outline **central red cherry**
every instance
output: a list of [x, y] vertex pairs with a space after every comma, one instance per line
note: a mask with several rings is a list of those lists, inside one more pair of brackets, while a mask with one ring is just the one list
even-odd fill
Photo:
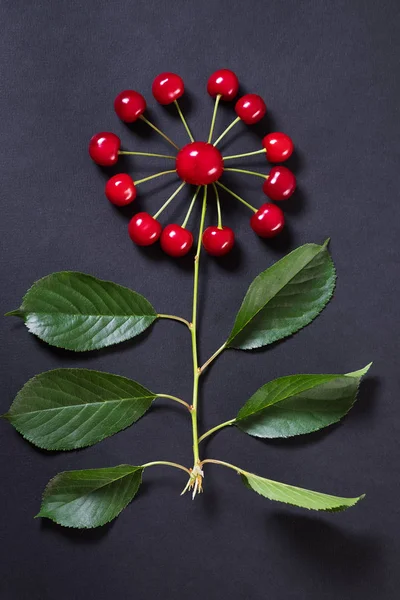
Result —
[[176, 158], [176, 169], [179, 176], [185, 182], [195, 185], [207, 185], [216, 182], [222, 175], [224, 168], [223, 158], [220, 152], [212, 145], [206, 142], [197, 141], [184, 146], [179, 152]]

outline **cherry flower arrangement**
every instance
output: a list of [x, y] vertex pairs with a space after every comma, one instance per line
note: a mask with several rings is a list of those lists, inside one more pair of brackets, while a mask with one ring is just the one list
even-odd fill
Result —
[[[223, 428], [235, 426], [248, 435], [261, 438], [284, 438], [313, 432], [338, 422], [354, 404], [361, 378], [370, 367], [344, 374], [289, 375], [266, 383], [249, 398], [233, 418], [199, 435], [198, 429], [199, 385], [203, 373], [220, 354], [229, 349], [250, 350], [268, 345], [292, 335], [315, 319], [332, 297], [336, 278], [335, 269], [327, 248], [328, 244], [306, 244], [296, 249], [256, 277], [250, 286], [239, 309], [230, 332], [223, 344], [201, 366], [197, 346], [199, 267], [202, 247], [212, 256], [224, 256], [234, 246], [234, 231], [222, 223], [219, 189], [224, 190], [252, 211], [250, 226], [260, 237], [271, 238], [284, 228], [284, 212], [275, 204], [290, 197], [297, 186], [292, 172], [284, 166], [276, 165], [266, 174], [226, 166], [232, 160], [263, 153], [272, 164], [284, 162], [293, 152], [293, 141], [283, 132], [268, 133], [263, 139], [261, 150], [223, 157], [216, 146], [239, 121], [251, 125], [261, 120], [267, 111], [263, 98], [255, 94], [245, 94], [235, 104], [236, 117], [213, 143], [218, 104], [236, 99], [239, 88], [238, 78], [231, 70], [223, 69], [210, 75], [207, 88], [215, 103], [207, 142], [195, 141], [177, 100], [184, 94], [184, 82], [177, 74], [163, 73], [155, 78], [152, 88], [154, 98], [162, 105], [174, 103], [191, 142], [181, 148], [145, 117], [146, 101], [140, 93], [132, 90], [122, 91], [115, 100], [114, 107], [119, 118], [130, 124], [141, 119], [176, 149], [177, 156], [122, 150], [119, 137], [109, 132], [98, 133], [90, 140], [89, 153], [94, 162], [104, 167], [115, 165], [122, 154], [174, 159], [175, 168], [135, 181], [126, 173], [115, 174], [106, 184], [105, 193], [109, 201], [119, 207], [135, 201], [138, 184], [172, 173], [181, 179], [180, 185], [153, 216], [146, 212], [138, 212], [128, 225], [129, 236], [137, 245], [148, 246], [159, 241], [164, 252], [173, 257], [182, 257], [191, 251], [195, 240], [187, 224], [201, 189], [202, 207], [194, 263], [192, 315], [190, 321], [181, 316], [158, 313], [146, 298], [128, 288], [81, 273], [66, 271], [51, 274], [35, 282], [25, 295], [20, 308], [7, 314], [22, 318], [30, 332], [51, 345], [73, 351], [92, 351], [128, 340], [140, 334], [159, 319], [171, 319], [184, 325], [190, 334], [193, 360], [193, 394], [190, 402], [168, 393], [155, 393], [133, 380], [117, 375], [87, 369], [61, 368], [45, 372], [30, 379], [18, 393], [5, 417], [30, 443], [47, 450], [71, 450], [90, 446], [132, 425], [147, 412], [159, 397], [180, 404], [190, 417], [193, 437], [193, 461], [189, 467], [167, 460], [154, 460], [142, 465], [126, 465], [58, 473], [46, 486], [38, 517], [46, 517], [66, 527], [89, 528], [103, 525], [118, 516], [138, 492], [144, 471], [153, 466], [172, 467], [185, 473], [188, 478], [181, 494], [191, 489], [193, 498], [202, 491], [206, 466], [214, 464], [234, 470], [248, 488], [269, 499], [313, 510], [338, 511], [352, 506], [364, 497], [339, 497], [309, 490], [267, 479], [223, 460], [204, 457], [200, 443]], [[271, 201], [257, 209], [221, 182], [223, 174], [230, 171], [257, 176], [264, 180], [262, 190]], [[158, 218], [186, 184], [195, 188], [182, 224], [168, 224], [163, 228]], [[205, 228], [209, 188], [213, 191], [217, 208], [218, 223]]]

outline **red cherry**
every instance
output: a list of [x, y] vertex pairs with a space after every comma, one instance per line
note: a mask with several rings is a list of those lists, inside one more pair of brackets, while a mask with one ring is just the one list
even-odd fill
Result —
[[121, 174], [116, 174], [107, 181], [105, 188], [105, 194], [110, 202], [117, 206], [125, 206], [132, 202], [136, 197], [136, 190], [133, 179], [127, 174], [123, 173]]
[[296, 179], [293, 173], [287, 168], [283, 166], [272, 167], [267, 180], [266, 179], [263, 185], [263, 191], [272, 201], [279, 201], [288, 199], [293, 193], [296, 187]]
[[239, 118], [247, 124], [249, 125], [254, 124], [261, 120], [264, 116], [266, 112], [267, 108], [263, 100], [259, 95], [253, 94], [246, 94], [237, 101], [235, 106], [235, 110]]
[[167, 105], [172, 103], [183, 95], [184, 91], [184, 83], [181, 77], [173, 73], [165, 72], [157, 76], [154, 80], [152, 86], [152, 92], [155, 99], [162, 105]]
[[263, 138], [262, 143], [267, 152], [267, 159], [273, 163], [282, 162], [288, 159], [292, 155], [294, 148], [293, 142], [290, 137], [283, 133], [279, 132], [275, 132], [267, 135]]
[[267, 203], [262, 205], [258, 211], [251, 216], [250, 225], [254, 232], [261, 237], [266, 238], [270, 238], [275, 236], [283, 229], [285, 221], [283, 212], [279, 207], [271, 203]]
[[146, 109], [146, 102], [144, 97], [139, 93], [133, 90], [124, 90], [115, 98], [114, 105], [115, 111], [118, 117], [124, 122], [131, 123], [135, 121], [143, 114]]
[[210, 143], [198, 141], [188, 144], [179, 151], [176, 158], [176, 169], [179, 177], [186, 182], [195, 185], [208, 185], [218, 180], [222, 175], [224, 168], [224, 163], [221, 153]]
[[162, 228], [161, 224], [149, 214], [145, 212], [139, 212], [131, 220], [128, 226], [128, 232], [131, 239], [139, 246], [147, 246], [156, 242], [159, 238], [161, 234]]
[[92, 137], [89, 144], [89, 154], [93, 161], [99, 165], [104, 166], [110, 166], [115, 164], [118, 159], [118, 153], [121, 143], [119, 137], [110, 132], [100, 132]]
[[239, 87], [239, 82], [237, 76], [233, 71], [226, 69], [220, 69], [213, 73], [208, 79], [207, 90], [209, 94], [213, 97], [220, 95], [222, 100], [227, 101], [232, 100], [237, 95]]
[[234, 233], [232, 229], [228, 227], [218, 228], [220, 227], [210, 226], [205, 229], [202, 238], [202, 243], [206, 251], [213, 256], [222, 256], [230, 252], [234, 244]]
[[193, 244], [193, 236], [191, 232], [176, 224], [168, 224], [161, 233], [160, 243], [162, 248], [165, 253], [173, 257], [181, 257], [187, 254], [190, 250]]

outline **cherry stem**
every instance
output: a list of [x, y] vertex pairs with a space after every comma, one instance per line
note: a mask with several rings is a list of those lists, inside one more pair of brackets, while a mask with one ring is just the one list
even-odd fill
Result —
[[226, 462], [214, 459], [206, 459], [202, 461], [201, 460], [200, 466], [202, 466], [207, 463], [210, 463], [219, 465], [224, 466], [231, 469], [236, 471], [239, 474], [247, 474], [247, 472], [243, 470], [236, 466]]
[[194, 138], [187, 123], [181, 110], [179, 104], [177, 100], [175, 100], [174, 103], [176, 107], [180, 117], [186, 130], [191, 141], [194, 142]]
[[220, 201], [219, 196], [218, 189], [215, 184], [216, 183], [213, 183], [213, 187], [215, 192], [217, 208], [218, 222], [218, 228], [221, 229], [222, 229], [222, 219]]
[[203, 373], [206, 368], [225, 350], [226, 346], [226, 341], [219, 349], [215, 351], [213, 355], [206, 361], [200, 369], [200, 373]]
[[269, 176], [258, 172], [246, 170], [238, 168], [225, 168], [224, 171], [235, 172], [251, 175], [260, 177], [264, 179], [268, 179]]
[[183, 405], [190, 411], [191, 409], [189, 404], [183, 400], [177, 397], [171, 395], [165, 394], [156, 394], [156, 397], [159, 398], [164, 398], [172, 400], [175, 402], [179, 403], [182, 405]]
[[221, 95], [219, 94], [215, 97], [215, 101], [212, 118], [209, 134], [208, 141], [208, 143], [211, 143], [212, 138], [214, 129], [217, 111], [220, 99], [221, 99]]
[[198, 361], [197, 338], [197, 314], [198, 292], [199, 268], [199, 263], [204, 225], [207, 205], [207, 186], [204, 186], [204, 192], [197, 247], [194, 263], [193, 301], [191, 334], [192, 342], [193, 372], [193, 396], [191, 412], [192, 422], [193, 449], [194, 465], [198, 464], [199, 458], [198, 425], [197, 420], [198, 391], [200, 372]]
[[205, 439], [219, 430], [226, 427], [231, 425], [234, 424], [236, 419], [232, 419], [230, 420], [222, 423], [209, 430], [202, 435], [199, 439], [199, 443]]
[[257, 212], [257, 209], [235, 193], [230, 189], [226, 187], [226, 186], [219, 182], [217, 182], [217, 185], [223, 189], [242, 203], [254, 212]]
[[213, 144], [215, 146], [222, 140], [225, 135], [229, 132], [231, 128], [241, 120], [239, 116], [231, 122], [231, 123], [223, 132]]
[[150, 462], [143, 465], [142, 466], [143, 469], [149, 467], [155, 466], [162, 465], [173, 467], [186, 472], [190, 475], [191, 473], [189, 469], [177, 463], [166, 461], [152, 461], [154, 462]]
[[182, 182], [181, 184], [173, 193], [162, 206], [153, 216], [154, 219], [157, 219], [158, 217], [170, 203], [176, 196], [186, 184], [186, 182]]
[[164, 138], [164, 139], [178, 150], [180, 150], [179, 146], [176, 144], [164, 133], [151, 122], [146, 118], [142, 115], [139, 118], [145, 122], [148, 125], [155, 131]]
[[121, 155], [134, 155], [143, 156], [154, 157], [172, 159], [176, 160], [176, 157], [171, 155], [158, 154], [152, 153], [141, 152], [131, 151], [119, 151], [118, 154]]
[[174, 170], [169, 170], [157, 173], [142, 179], [138, 180], [134, 182], [136, 186], [142, 183], [149, 181], [153, 179], [167, 174], [176, 173], [176, 172], [175, 168]]
[[198, 194], [200, 190], [201, 186], [198, 186], [195, 192], [191, 202], [185, 218], [183, 222], [181, 227], [184, 229], [186, 226], [189, 219], [196, 200]]
[[175, 315], [165, 314], [157, 314], [158, 318], [160, 318], [178, 321], [183, 323], [184, 324], [190, 329], [190, 323], [185, 319], [181, 317]]
[[232, 155], [223, 157], [224, 162], [226, 160], [240, 158], [245, 157], [266, 153], [266, 149], [264, 147], [263, 149], [251, 152], [236, 155]]

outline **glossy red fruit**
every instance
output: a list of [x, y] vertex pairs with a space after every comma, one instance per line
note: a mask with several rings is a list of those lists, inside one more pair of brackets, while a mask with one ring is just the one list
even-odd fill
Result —
[[236, 75], [233, 71], [226, 69], [220, 69], [213, 73], [208, 79], [207, 90], [209, 94], [213, 97], [220, 95], [222, 100], [227, 101], [231, 100], [236, 97], [239, 87], [239, 81]]
[[115, 175], [108, 180], [105, 187], [105, 194], [110, 202], [117, 206], [125, 206], [132, 202], [136, 197], [136, 190], [133, 179], [128, 174], [123, 173]]
[[181, 257], [187, 254], [193, 246], [193, 236], [191, 232], [176, 224], [168, 224], [161, 233], [160, 243], [162, 248], [165, 253], [173, 257]]
[[208, 185], [218, 180], [222, 175], [224, 168], [224, 163], [221, 153], [211, 144], [199, 141], [188, 144], [181, 149], [177, 155], [176, 160], [176, 169], [179, 176], [185, 182], [195, 185]]
[[110, 132], [100, 132], [92, 137], [89, 143], [89, 154], [93, 161], [99, 165], [104, 166], [110, 166], [115, 164], [118, 159], [118, 153], [121, 143], [119, 137]]
[[161, 224], [149, 214], [145, 212], [139, 212], [131, 220], [128, 226], [128, 232], [131, 239], [139, 246], [147, 246], [156, 242], [159, 238], [161, 234], [162, 228]]
[[167, 105], [172, 103], [183, 95], [184, 91], [184, 82], [180, 76], [169, 72], [165, 72], [157, 76], [154, 80], [152, 86], [152, 92], [155, 99], [162, 105]]
[[114, 108], [117, 115], [121, 120], [127, 123], [135, 122], [144, 112], [146, 109], [146, 102], [144, 97], [139, 93], [133, 90], [124, 90], [115, 99], [114, 104]]
[[245, 123], [250, 125], [256, 123], [262, 119], [266, 113], [267, 108], [263, 100], [259, 95], [253, 94], [246, 94], [237, 101], [235, 106], [235, 110], [239, 118]]
[[283, 133], [279, 132], [275, 132], [267, 135], [263, 138], [262, 143], [267, 152], [267, 159], [273, 163], [282, 162], [288, 159], [292, 155], [294, 148], [293, 142], [290, 137]]
[[285, 221], [283, 212], [279, 207], [271, 203], [267, 203], [262, 205], [258, 211], [251, 216], [250, 225], [254, 232], [261, 237], [266, 238], [271, 238], [275, 236], [283, 229]]
[[283, 166], [272, 167], [267, 180], [263, 183], [263, 191], [272, 201], [280, 201], [288, 199], [293, 193], [296, 187], [296, 179], [293, 173], [287, 168]]
[[224, 227], [220, 228], [215, 226], [210, 226], [205, 229], [202, 238], [202, 243], [206, 251], [213, 256], [223, 256], [230, 252], [234, 244], [234, 233], [232, 229], [228, 227]]

